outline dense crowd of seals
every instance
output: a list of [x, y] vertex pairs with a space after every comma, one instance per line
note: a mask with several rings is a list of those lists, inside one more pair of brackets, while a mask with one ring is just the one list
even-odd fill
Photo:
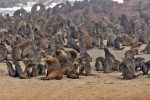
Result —
[[[138, 9], [141, 18], [129, 19], [125, 14], [119, 15], [117, 19], [113, 19], [114, 15], [102, 17], [96, 22], [86, 16], [86, 13], [93, 9], [96, 13], [100, 13], [102, 11], [109, 14], [109, 10], [107, 7], [109, 3], [113, 3], [111, 1], [101, 0], [86, 0], [82, 1], [76, 1], [72, 7], [69, 2], [57, 4], [54, 8], [46, 8], [43, 4], [39, 3], [35, 4], [32, 8], [30, 13], [27, 12], [22, 8], [14, 12], [13, 16], [6, 14], [5, 16], [1, 15], [0, 18], [0, 60], [1, 62], [5, 61], [6, 63], [9, 76], [14, 77], [18, 77], [21, 79], [25, 79], [33, 77], [37, 77], [41, 75], [47, 75], [39, 79], [44, 80], [49, 80], [54, 79], [61, 80], [65, 74], [69, 79], [76, 79], [80, 78], [80, 75], [91, 76], [96, 75], [92, 73], [92, 67], [90, 62], [93, 61], [92, 57], [87, 51], [94, 48], [103, 49], [106, 56], [96, 58], [95, 63], [95, 67], [96, 71], [102, 71], [105, 73], [111, 73], [114, 71], [121, 71], [124, 79], [133, 79], [141, 74], [136, 75], [135, 71], [139, 71], [143, 72], [143, 75], [147, 75], [149, 70], [150, 65], [150, 61], [147, 61], [143, 58], [135, 58], [134, 55], [136, 55], [140, 52], [139, 49], [142, 44], [146, 44], [145, 50], [140, 51], [149, 54], [150, 52], [150, 40], [149, 42], [150, 34], [150, 24], [149, 22], [150, 16], [145, 13], [143, 8], [139, 5], [143, 2], [139, 2]], [[123, 60], [116, 59], [114, 55], [110, 52], [109, 47], [114, 47], [114, 50], [123, 50], [125, 46], [129, 46], [132, 48], [125, 52], [125, 56]], [[72, 11], [77, 9], [83, 11], [73, 16], [67, 16], [63, 15], [69, 13]], [[99, 4], [100, 2], [106, 5], [100, 9], [98, 9], [96, 4]], [[25, 68], [23, 71], [19, 61], [23, 61]], [[12, 59], [9, 58], [8, 55], [12, 55]], [[42, 64], [42, 59], [44, 59], [44, 64]], [[36, 10], [39, 5], [40, 9]], [[14, 69], [13, 64], [15, 67]]]

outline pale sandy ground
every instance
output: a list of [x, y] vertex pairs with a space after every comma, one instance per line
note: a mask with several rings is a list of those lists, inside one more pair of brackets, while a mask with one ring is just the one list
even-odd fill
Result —
[[[76, 80], [69, 79], [65, 77], [61, 80], [55, 80], [43, 81], [38, 78], [40, 77], [22, 80], [18, 78], [13, 78], [8, 76], [7, 74], [6, 67], [5, 63], [1, 63], [0, 66], [0, 100], [150, 100], [150, 78], [147, 76], [142, 76], [142, 75], [135, 79], [131, 80], [123, 80], [121, 79], [122, 77], [120, 72], [115, 72], [108, 74], [106, 74], [102, 72], [97, 72], [95, 71], [94, 62], [96, 57], [100, 56], [104, 56], [104, 54], [103, 50], [94, 49], [89, 51], [93, 58], [93, 62], [91, 64], [93, 68], [93, 73], [97, 74], [95, 75], [97, 76], [88, 76], [90, 77], [81, 76], [81, 79], [74, 79]], [[127, 47], [122, 51], [115, 51], [110, 48], [111, 52], [115, 55], [118, 60], [122, 60], [124, 56], [124, 52], [129, 48]], [[150, 55], [146, 54], [141, 54], [143, 55], [137, 55], [143, 57], [147, 59], [148, 60], [150, 60]]]

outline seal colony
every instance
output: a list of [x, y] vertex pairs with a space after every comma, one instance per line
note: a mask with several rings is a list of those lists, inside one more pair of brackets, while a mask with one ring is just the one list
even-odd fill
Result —
[[[135, 56], [142, 52], [148, 54], [150, 51], [149, 47], [150, 43], [150, 24], [149, 22], [150, 16], [145, 13], [146, 7], [145, 10], [142, 6], [142, 2], [138, 2], [138, 8], [135, 10], [140, 13], [141, 18], [130, 19], [124, 13], [120, 16], [116, 16], [115, 14], [109, 12], [108, 4], [113, 4], [114, 2], [110, 0], [93, 0], [89, 1], [85, 0], [83, 1], [76, 1], [72, 7], [69, 2], [57, 4], [55, 7], [46, 9], [44, 5], [40, 3], [34, 4], [31, 10], [31, 13], [27, 13], [25, 9], [22, 8], [15, 11], [13, 16], [9, 16], [9, 13], [4, 16], [0, 15], [0, 61], [6, 63], [9, 76], [14, 77], [18, 77], [21, 79], [25, 79], [33, 77], [37, 77], [41, 75], [45, 75], [46, 76], [39, 79], [44, 80], [49, 80], [54, 79], [61, 80], [65, 74], [67, 78], [74, 79], [79, 79], [81, 75], [88, 76], [95, 76], [92, 71], [91, 61], [95, 61], [95, 65], [96, 71], [102, 71], [107, 74], [108, 73], [112, 73], [115, 71], [121, 71], [122, 73], [123, 79], [133, 79], [137, 77], [142, 74], [147, 76], [149, 69], [150, 63], [143, 58], [135, 58]], [[126, 52], [123, 59], [116, 59], [114, 55], [110, 52], [109, 48], [113, 47], [115, 51], [116, 50], [122, 50], [126, 48], [126, 46], [130, 46], [132, 48]], [[104, 50], [105, 55], [104, 57], [100, 55], [96, 60], [87, 52], [92, 49], [97, 48], [100, 50]], [[95, 12], [100, 14], [101, 9], [107, 16], [101, 17], [96, 21], [88, 16], [87, 15], [91, 10]], [[142, 44], [146, 44], [145, 49], [140, 52], [139, 49]], [[77, 9], [81, 11], [74, 15], [69, 13]], [[19, 62], [19, 61], [23, 61], [25, 68], [23, 71]], [[99, 9], [97, 4], [105, 5], [100, 8]], [[39, 5], [40, 9], [36, 10]], [[44, 64], [42, 64], [43, 58], [44, 60]], [[9, 54], [12, 57], [8, 57]], [[15, 68], [12, 68], [14, 64]]]

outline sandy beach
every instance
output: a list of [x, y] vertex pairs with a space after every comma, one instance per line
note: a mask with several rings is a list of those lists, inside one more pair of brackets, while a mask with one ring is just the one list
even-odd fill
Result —
[[[96, 73], [94, 64], [95, 64], [95, 58], [100, 56], [104, 56], [104, 51], [96, 48], [92, 49], [93, 50], [88, 51], [94, 60], [91, 63], [93, 70], [92, 70], [94, 74], [96, 74], [96, 76], [80, 76], [80, 79], [69, 79], [64, 76], [62, 80], [54, 80], [44, 81], [40, 80], [40, 76], [35, 78], [27, 79], [23, 79], [15, 78], [8, 76], [6, 65], [5, 63], [1, 63], [0, 66], [0, 89], [1, 91], [0, 96], [0, 100], [149, 100], [150, 98], [150, 94], [149, 96], [150, 90], [150, 78], [147, 76], [142, 76], [142, 75], [135, 79], [131, 80], [123, 80], [120, 72], [115, 72], [106, 74], [102, 72], [97, 72]], [[120, 60], [121, 61], [123, 59], [125, 51], [129, 49], [129, 47], [127, 47], [122, 51], [114, 51], [112, 47], [108, 49], [115, 55], [116, 59]], [[137, 55], [138, 56], [143, 57], [147, 60], [149, 60], [150, 56], [150, 55], [146, 54], [141, 54]], [[142, 50], [145, 46], [144, 44], [140, 49]], [[24, 66], [21, 62], [21, 64], [24, 69]], [[137, 72], [140, 73], [142, 72]]]

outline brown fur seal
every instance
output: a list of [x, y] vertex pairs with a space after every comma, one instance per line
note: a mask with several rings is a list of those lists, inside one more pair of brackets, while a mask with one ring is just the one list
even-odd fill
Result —
[[68, 72], [67, 77], [73, 79], [78, 79], [79, 77], [79, 65], [76, 61], [73, 65], [72, 69]]
[[16, 76], [16, 72], [13, 67], [11, 62], [7, 61], [6, 63], [9, 76], [15, 77]]
[[134, 59], [134, 55], [138, 54], [138, 49], [130, 49], [132, 50], [127, 50], [125, 53], [125, 58], [132, 59]]
[[85, 75], [85, 76], [89, 76], [93, 75], [92, 72], [92, 68], [89, 60], [85, 58], [84, 61], [85, 65], [84, 63]]
[[135, 64], [133, 60], [126, 58], [122, 61], [122, 62], [119, 67], [123, 75], [124, 79], [132, 79], [139, 76], [140, 74], [141, 76], [141, 73], [137, 75], [135, 73]]
[[123, 78], [127, 80], [128, 79], [133, 79], [134, 77], [133, 73], [132, 73], [125, 63], [121, 63], [119, 67], [122, 73], [123, 77]]
[[47, 69], [47, 73], [46, 77], [40, 78], [43, 80], [47, 80], [54, 79], [61, 80], [63, 77], [63, 71], [57, 59], [51, 56], [47, 56], [45, 60], [45, 65]]
[[72, 49], [73, 50], [66, 50], [65, 53], [67, 54], [68, 58], [70, 61], [71, 62], [73, 63], [76, 59], [77, 61], [78, 56], [78, 52], [76, 50]]
[[109, 49], [107, 48], [104, 49], [105, 55], [105, 57], [109, 57], [113, 59], [115, 61], [119, 61], [117, 60], [116, 60], [114, 55], [110, 53]]
[[106, 57], [104, 62], [104, 66], [103, 67], [104, 73], [108, 73], [113, 72], [113, 59], [110, 57]]
[[22, 73], [22, 69], [20, 65], [19, 61], [15, 60], [14, 62], [13, 60], [13, 63], [15, 66], [17, 77], [18, 75], [19, 79]]
[[67, 76], [68, 71], [72, 65], [72, 64], [69, 60], [67, 56], [63, 51], [57, 50], [56, 49], [54, 56], [58, 61], [60, 64], [64, 72], [64, 74], [66, 74]]
[[96, 58], [95, 62], [96, 60], [95, 65], [96, 71], [102, 71], [103, 70], [103, 66], [101, 61], [100, 61], [99, 57], [97, 58]]
[[144, 50], [140, 51], [142, 52], [146, 52], [144, 53], [150, 54], [150, 41], [149, 41], [146, 46]]
[[0, 46], [0, 62], [6, 60], [7, 58], [7, 50], [4, 46]]

